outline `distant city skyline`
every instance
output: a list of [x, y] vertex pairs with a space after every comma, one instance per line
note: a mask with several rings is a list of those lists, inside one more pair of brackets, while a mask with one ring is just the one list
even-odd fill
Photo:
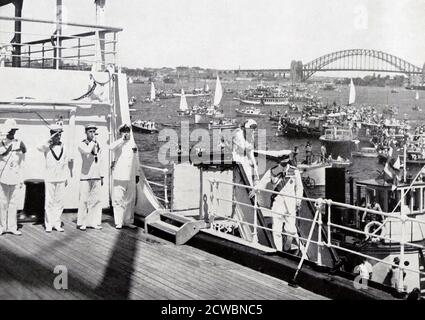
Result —
[[[324, 1], [310, 0], [217, 0], [213, 1], [199, 0], [107, 0], [106, 20], [108, 25], [125, 28], [119, 37], [120, 64], [130, 68], [192, 66], [217, 69], [289, 68], [292, 60], [301, 60], [306, 63], [322, 55], [335, 51], [354, 48], [374, 49], [390, 53], [421, 67], [425, 61], [425, 43], [422, 38], [422, 30], [425, 30], [425, 21], [421, 15], [425, 10], [425, 2], [421, 0], [378, 0], [370, 1], [328, 0]], [[95, 23], [95, 8], [93, 0], [63, 0], [66, 10], [66, 20], [74, 22]], [[56, 0], [30, 1], [24, 1], [23, 17], [54, 19], [54, 8]], [[0, 7], [0, 15], [13, 15], [13, 6]], [[11, 27], [3, 21], [0, 25], [1, 29]]]

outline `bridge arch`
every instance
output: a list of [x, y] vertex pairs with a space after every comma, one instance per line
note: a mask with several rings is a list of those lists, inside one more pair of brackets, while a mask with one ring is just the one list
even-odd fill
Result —
[[[369, 57], [383, 61], [392, 66], [401, 73], [404, 73], [409, 75], [416, 74], [422, 74], [422, 69], [405, 60], [390, 54], [380, 51], [369, 49], [349, 49], [335, 52], [324, 55], [304, 65], [303, 66], [303, 79], [304, 81], [311, 77], [315, 73], [319, 71], [325, 71], [327, 66], [334, 62], [345, 58], [358, 56]], [[389, 70], [383, 70], [367, 68], [356, 69], [348, 67], [339, 70], [363, 70], [367, 71], [371, 70], [384, 72]], [[395, 72], [391, 70], [390, 72]]]

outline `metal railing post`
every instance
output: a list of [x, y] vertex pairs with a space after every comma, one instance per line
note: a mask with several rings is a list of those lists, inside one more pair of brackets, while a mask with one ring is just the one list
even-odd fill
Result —
[[43, 42], [42, 47], [42, 67], [44, 70], [45, 66], [45, 45]]
[[405, 225], [407, 217], [406, 213], [401, 213], [401, 218], [400, 216], [401, 222], [401, 226], [400, 247], [400, 255], [399, 276], [399, 280], [397, 285], [400, 292], [404, 290], [404, 281], [403, 277], [404, 271], [405, 251]]
[[257, 194], [257, 190], [255, 189], [253, 189], [254, 193], [254, 229], [252, 235], [252, 242], [257, 243], [258, 243], [258, 229], [257, 231], [258, 225], [258, 215], [257, 217], [258, 211]]
[[329, 249], [331, 246], [331, 203], [329, 200], [325, 203], [327, 203], [327, 242]]
[[321, 253], [323, 244], [322, 241], [322, 223], [323, 225], [322, 218], [322, 202], [320, 202], [316, 204], [318, 206], [317, 210], [319, 211], [318, 216], [317, 224], [318, 228], [318, 234], [317, 243], [318, 241], [317, 250], [317, 263], [319, 266], [322, 265], [322, 258]]
[[164, 173], [164, 180], [163, 178], [164, 184], [164, 196], [165, 208], [168, 209], [169, 209], [168, 193], [167, 178], [168, 170], [165, 170]]
[[78, 38], [78, 43], [77, 56], [77, 60], [78, 68], [80, 71], [80, 67], [81, 51], [81, 38]]

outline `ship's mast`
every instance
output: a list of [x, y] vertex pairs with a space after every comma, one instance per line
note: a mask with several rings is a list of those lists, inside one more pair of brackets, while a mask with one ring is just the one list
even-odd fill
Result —
[[[96, 24], [102, 26], [106, 25], [106, 0], [95, 0], [96, 10]], [[105, 60], [105, 33], [101, 31], [99, 32], [98, 33], [98, 42], [96, 48], [96, 53], [97, 61], [101, 61], [104, 62]], [[105, 67], [101, 65], [97, 65], [95, 69], [98, 69], [95, 71], [99, 71]]]
[[105, 12], [106, 4], [106, 0], [95, 0], [96, 10], [96, 24], [99, 25], [106, 25], [106, 17]]
[[56, 0], [56, 29], [55, 33], [56, 39], [56, 48], [54, 48], [54, 58], [55, 56], [54, 63], [54, 67], [55, 69], [59, 69], [62, 55], [61, 52], [62, 42], [61, 38], [62, 32], [62, 0]]

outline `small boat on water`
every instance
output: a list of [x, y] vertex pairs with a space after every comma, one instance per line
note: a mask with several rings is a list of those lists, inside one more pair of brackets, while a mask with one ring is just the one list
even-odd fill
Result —
[[325, 84], [324, 82], [322, 89], [328, 91], [332, 91], [336, 89], [336, 87], [334, 83], [332, 82], [326, 82]]
[[156, 96], [156, 90], [153, 82], [151, 82], [150, 97], [146, 98], [145, 101], [146, 102], [151, 102], [149, 103], [158, 102], [161, 100], [157, 97]]
[[156, 127], [156, 125], [154, 121], [148, 121], [140, 120], [140, 119], [133, 122], [132, 121], [132, 126], [133, 130], [138, 132], [151, 134], [159, 132], [159, 131]]
[[181, 89], [180, 99], [179, 110], [177, 111], [179, 116], [184, 116], [191, 115], [191, 111], [190, 111], [188, 106], [184, 89]]
[[219, 120], [214, 120], [209, 123], [208, 127], [210, 130], [213, 129], [233, 129], [237, 127], [238, 125], [235, 119], [221, 119]]
[[352, 152], [356, 149], [355, 145], [359, 143], [359, 141], [353, 133], [352, 129], [348, 128], [334, 126], [333, 128], [326, 129], [324, 135], [320, 136], [319, 140], [324, 143], [326, 148], [328, 152], [332, 157], [336, 157], [341, 156], [346, 158], [350, 158]]
[[241, 116], [258, 117], [265, 117], [268, 115], [264, 113], [263, 112], [262, 114], [260, 109], [247, 108], [242, 110], [236, 109], [235, 110], [237, 116]]
[[331, 166], [334, 168], [344, 168], [350, 166], [352, 163], [352, 161], [348, 159], [344, 158], [340, 156], [339, 156], [335, 159], [330, 156], [329, 155], [328, 162], [333, 165]]
[[350, 154], [354, 157], [372, 158], [376, 158], [378, 157], [378, 153], [375, 147], [363, 147], [359, 149], [361, 150], [355, 151], [354, 151]]
[[134, 96], [132, 96], [129, 101], [129, 106], [131, 107], [135, 105], [137, 101], [137, 98]]

